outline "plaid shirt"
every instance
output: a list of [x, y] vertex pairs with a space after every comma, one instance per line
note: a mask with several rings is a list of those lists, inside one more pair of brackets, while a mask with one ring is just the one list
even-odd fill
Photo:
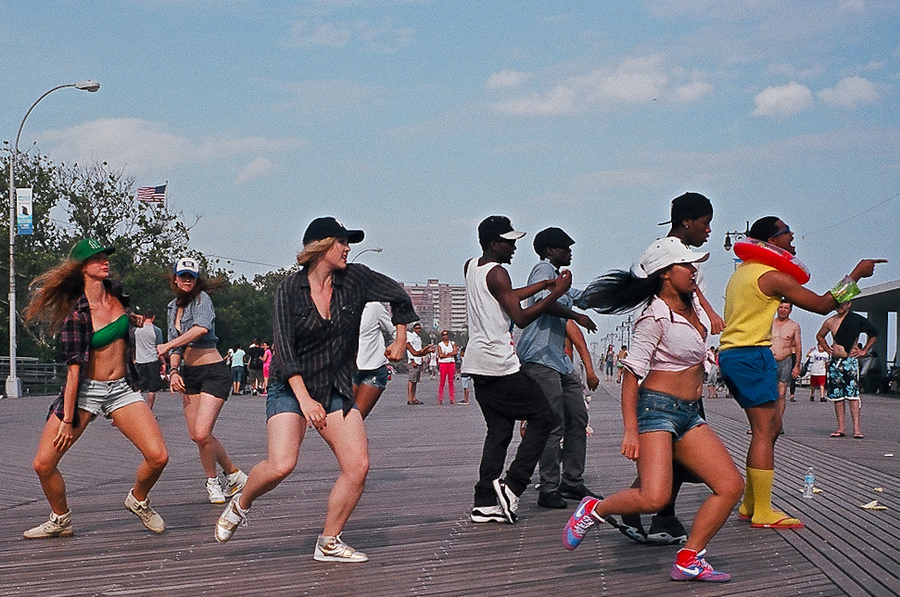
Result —
[[[76, 301], [71, 312], [65, 319], [60, 333], [61, 359], [65, 365], [79, 365], [79, 385], [85, 378], [85, 374], [90, 357], [91, 341], [93, 334], [92, 319], [88, 299], [83, 293]], [[136, 369], [134, 365], [135, 342], [133, 325], [129, 325], [125, 377], [126, 381], [133, 390], [138, 390]], [[120, 301], [130, 319], [131, 315], [130, 297], [124, 294], [122, 283], [107, 279], [104, 284], [108, 293]], [[60, 420], [64, 420], [64, 399], [66, 387], [65, 381], [58, 397], [51, 405], [47, 416], [56, 415]], [[76, 407], [72, 424], [78, 426], [78, 410]]]
[[354, 402], [351, 379], [358, 347], [360, 320], [365, 304], [370, 301], [390, 302], [393, 325], [410, 323], [418, 319], [410, 298], [399, 283], [360, 264], [348, 264], [346, 269], [334, 271], [332, 279], [331, 319], [321, 318], [313, 300], [306, 267], [295, 273], [281, 283], [274, 294], [274, 359], [271, 377], [285, 383], [292, 376], [301, 375], [311, 397], [328, 409], [333, 394], [338, 393], [345, 398], [345, 416]]

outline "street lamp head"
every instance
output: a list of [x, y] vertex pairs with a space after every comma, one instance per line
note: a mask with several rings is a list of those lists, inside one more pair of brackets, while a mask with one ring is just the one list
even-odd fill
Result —
[[95, 92], [99, 90], [100, 86], [99, 82], [90, 79], [82, 81], [75, 84], [76, 89], [85, 90], [89, 92]]

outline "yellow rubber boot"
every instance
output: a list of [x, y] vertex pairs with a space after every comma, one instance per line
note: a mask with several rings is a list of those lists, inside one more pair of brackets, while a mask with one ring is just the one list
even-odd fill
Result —
[[748, 484], [752, 483], [753, 509], [751, 527], [758, 528], [793, 529], [803, 528], [805, 525], [797, 519], [790, 517], [785, 513], [772, 509], [771, 496], [774, 474], [774, 470], [756, 469], [747, 467], [747, 480]]
[[753, 490], [752, 477], [750, 471], [753, 469], [746, 467], [745, 492], [743, 500], [739, 508], [739, 519], [744, 520], [750, 520], [754, 512], [753, 501]]

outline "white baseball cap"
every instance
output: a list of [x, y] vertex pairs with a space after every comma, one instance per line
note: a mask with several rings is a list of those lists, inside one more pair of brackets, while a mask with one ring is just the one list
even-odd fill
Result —
[[175, 269], [175, 274], [180, 275], [184, 273], [192, 274], [195, 277], [199, 277], [200, 268], [198, 262], [191, 258], [183, 257], [176, 262]]
[[635, 273], [638, 277], [647, 277], [674, 264], [697, 263], [706, 261], [709, 257], [709, 252], [696, 252], [687, 247], [681, 240], [675, 237], [665, 237], [655, 240], [642, 255], [638, 269]]

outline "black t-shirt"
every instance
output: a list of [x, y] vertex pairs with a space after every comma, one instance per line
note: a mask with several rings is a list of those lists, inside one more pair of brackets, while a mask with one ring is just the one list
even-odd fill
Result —
[[262, 370], [263, 366], [262, 358], [264, 354], [264, 349], [260, 346], [255, 345], [248, 348], [246, 352], [249, 358], [248, 367], [249, 369], [258, 370]]
[[835, 343], [841, 345], [849, 353], [859, 340], [860, 333], [865, 333], [869, 338], [878, 336], [878, 331], [867, 319], [855, 312], [848, 312], [845, 316], [837, 331], [832, 335]]

